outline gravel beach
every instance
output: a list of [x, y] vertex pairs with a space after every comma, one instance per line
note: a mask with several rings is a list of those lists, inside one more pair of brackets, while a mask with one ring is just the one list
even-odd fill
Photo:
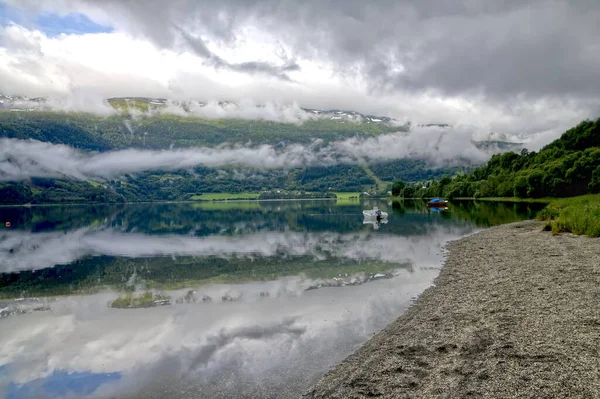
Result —
[[406, 313], [393, 322], [330, 372], [306, 394], [305, 398], [360, 398], [371, 397], [394, 398], [600, 398], [600, 240], [567, 234], [555, 236], [542, 231], [542, 224], [530, 221], [495, 227], [450, 243], [445, 264], [433, 287], [426, 290]]

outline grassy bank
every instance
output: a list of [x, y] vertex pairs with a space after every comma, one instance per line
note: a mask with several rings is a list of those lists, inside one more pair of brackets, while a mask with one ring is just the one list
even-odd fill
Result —
[[580, 234], [592, 237], [600, 237], [600, 195], [587, 195], [575, 197], [558, 199], [553, 199], [547, 207], [538, 214], [538, 219], [547, 221], [547, 227], [555, 234], [563, 232], [571, 232], [575, 234]]
[[528, 198], [506, 197], [466, 198], [456, 198], [456, 200], [466, 199], [480, 201], [504, 202], [527, 203], [548, 203], [547, 207], [538, 213], [537, 219], [547, 221], [547, 227], [555, 234], [566, 232], [594, 237], [600, 237], [600, 195], [594, 194], [567, 198]]

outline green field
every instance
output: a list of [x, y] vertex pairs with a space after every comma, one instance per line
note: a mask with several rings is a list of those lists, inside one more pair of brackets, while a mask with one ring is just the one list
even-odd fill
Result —
[[98, 182], [96, 182], [92, 180], [86, 180], [88, 181], [86, 182], [95, 188], [102, 188], [103, 186], [104, 185]]
[[203, 194], [191, 196], [189, 200], [196, 201], [213, 201], [236, 200], [255, 200], [259, 198], [259, 193], [203, 193]]
[[193, 209], [209, 211], [236, 210], [257, 210], [261, 209], [261, 204], [257, 201], [251, 201], [249, 200], [245, 201], [239, 200], [241, 201], [199, 201], [191, 205]]
[[568, 232], [585, 235], [592, 237], [600, 237], [600, 195], [587, 195], [575, 197], [558, 199], [553, 199], [547, 207], [538, 214], [538, 219], [547, 221], [547, 227], [555, 234], [563, 232]]
[[335, 197], [336, 195], [337, 200], [345, 201], [358, 200], [361, 193], [357, 192], [335, 192]]

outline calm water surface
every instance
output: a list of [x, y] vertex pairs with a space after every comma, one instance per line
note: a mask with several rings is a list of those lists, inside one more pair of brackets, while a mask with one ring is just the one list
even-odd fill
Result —
[[[0, 208], [0, 221], [12, 223], [0, 231], [0, 397], [12, 398], [121, 397], [141, 398], [298, 397], [326, 371], [404, 311], [418, 294], [430, 285], [441, 267], [443, 244], [491, 225], [531, 218], [539, 206], [518, 204], [456, 203], [443, 212], [428, 212], [422, 203], [289, 201], [285, 202], [249, 202]], [[390, 214], [387, 225], [363, 224], [362, 210], [378, 206]]]

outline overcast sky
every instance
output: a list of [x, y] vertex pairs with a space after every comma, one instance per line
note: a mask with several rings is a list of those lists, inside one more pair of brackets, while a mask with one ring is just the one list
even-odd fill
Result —
[[278, 101], [295, 102], [303, 106], [348, 108], [422, 122], [466, 123], [508, 133], [548, 131], [569, 126], [586, 117], [598, 117], [600, 111], [600, 3], [596, 0], [558, 1], [489, 1], [307, 0], [142, 0], [0, 0], [0, 92], [33, 95], [69, 96], [83, 102], [110, 96], [158, 96], [182, 99]]

